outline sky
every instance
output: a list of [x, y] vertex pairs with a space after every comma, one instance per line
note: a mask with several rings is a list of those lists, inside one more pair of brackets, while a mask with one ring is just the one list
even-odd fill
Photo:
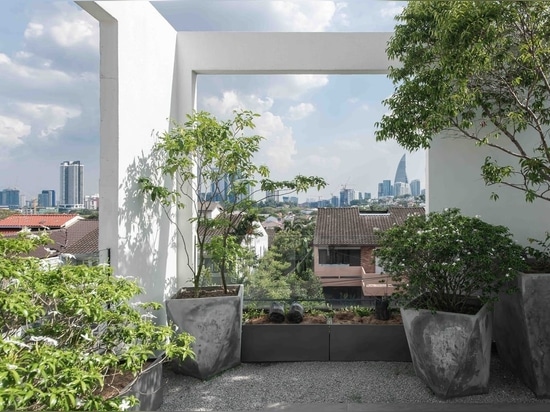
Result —
[[[0, 189], [15, 188], [29, 201], [43, 190], [59, 190], [59, 163], [79, 159], [84, 166], [84, 192], [88, 195], [99, 193], [99, 27], [95, 20], [72, 1], [40, 0], [2, 0], [0, 7]], [[221, 120], [229, 117], [234, 109], [248, 109], [260, 114], [254, 132], [265, 137], [255, 162], [269, 166], [273, 179], [289, 179], [298, 174], [322, 176], [329, 185], [320, 192], [314, 191], [299, 195], [300, 201], [330, 198], [345, 187], [377, 196], [378, 183], [385, 179], [393, 180], [398, 163], [403, 154], [407, 153], [407, 172], [409, 180], [418, 179], [425, 188], [425, 155], [424, 151], [408, 153], [395, 142], [375, 142], [375, 124], [387, 110], [381, 102], [393, 92], [392, 81], [381, 75], [203, 75], [198, 78], [197, 109], [209, 111]], [[326, 0], [173, 0], [152, 3], [177, 30], [202, 31], [391, 32], [395, 24], [394, 16], [407, 4], [401, 1], [371, 0], [330, 1]]]

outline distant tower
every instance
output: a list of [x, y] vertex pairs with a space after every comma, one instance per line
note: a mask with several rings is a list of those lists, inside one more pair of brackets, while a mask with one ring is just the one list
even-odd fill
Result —
[[83, 170], [84, 166], [78, 161], [65, 161], [60, 164], [60, 192], [59, 207], [69, 209], [79, 209], [84, 208], [83, 179]]
[[408, 180], [406, 172], [406, 154], [404, 154], [401, 159], [398, 165], [396, 172], [394, 181], [394, 185], [397, 183], [409, 183]]
[[38, 207], [55, 207], [56, 205], [55, 195], [55, 191], [53, 190], [42, 190], [42, 191], [38, 196]]
[[410, 186], [412, 196], [420, 196], [421, 192], [420, 187], [420, 180], [416, 179], [411, 181]]

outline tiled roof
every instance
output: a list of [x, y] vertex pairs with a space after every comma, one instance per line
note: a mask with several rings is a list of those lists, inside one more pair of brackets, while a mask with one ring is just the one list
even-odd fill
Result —
[[389, 229], [392, 225], [401, 223], [406, 219], [409, 214], [425, 214], [425, 208], [410, 208], [390, 207], [387, 213], [360, 213], [359, 208], [355, 207], [349, 207], [347, 208], [319, 208], [318, 210], [313, 244], [317, 246], [328, 245], [357, 245], [370, 245], [375, 246], [377, 243], [377, 238], [375, 234], [376, 228], [383, 231]]
[[[47, 231], [53, 242], [43, 247], [39, 247], [28, 255], [39, 258], [43, 258], [57, 256], [62, 253], [67, 253], [75, 255], [94, 253], [98, 252], [99, 248], [99, 224], [98, 220], [80, 220], [65, 228], [51, 230]], [[11, 232], [11, 236], [16, 235], [16, 232]]]
[[20, 214], [14, 214], [0, 220], [0, 230], [3, 232], [19, 229], [26, 227], [33, 229], [45, 228], [54, 229], [58, 229], [63, 227], [67, 227], [82, 219], [82, 217], [77, 214], [34, 214], [30, 215]]

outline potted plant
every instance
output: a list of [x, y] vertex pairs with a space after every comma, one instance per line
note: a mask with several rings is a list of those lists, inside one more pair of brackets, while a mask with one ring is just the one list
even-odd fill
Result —
[[433, 212], [426, 215], [410, 215], [403, 224], [378, 233], [379, 245], [375, 253], [385, 271], [389, 273], [397, 290], [393, 296], [400, 300], [402, 317], [414, 367], [416, 374], [439, 396], [443, 398], [486, 393], [488, 386], [492, 338], [492, 320], [491, 305], [498, 299], [498, 295], [524, 264], [522, 257], [523, 248], [513, 241], [507, 227], [486, 223], [479, 218], [462, 215], [458, 209], [447, 209], [442, 212]]
[[[189, 358], [177, 368], [180, 372], [202, 379], [207, 379], [240, 363], [243, 290], [242, 284], [230, 285], [227, 279], [228, 273], [246, 265], [238, 260], [246, 254], [247, 242], [255, 233], [255, 205], [266, 197], [256, 194], [284, 190], [286, 194], [325, 186], [324, 180], [317, 177], [297, 176], [289, 181], [272, 181], [268, 167], [254, 164], [254, 156], [259, 150], [262, 136], [243, 134], [255, 128], [253, 121], [258, 115], [241, 109], [230, 120], [220, 121], [207, 112], [195, 112], [187, 116], [187, 121], [182, 125], [174, 123], [170, 129], [158, 137], [150, 157], [152, 174], [138, 179], [141, 190], [151, 201], [160, 203], [166, 215], [176, 227], [185, 250], [186, 266], [191, 273], [192, 287], [181, 287], [166, 303], [168, 318], [196, 338], [193, 347], [196, 354], [194, 359]], [[191, 208], [189, 221], [184, 223], [192, 226], [193, 236], [185, 236], [171, 211]], [[213, 268], [218, 271], [222, 283], [218, 286], [207, 286]], [[209, 214], [215, 204], [219, 204], [220, 215], [214, 218]]]
[[525, 249], [527, 268], [513, 281], [517, 289], [514, 293], [502, 294], [495, 307], [494, 314], [494, 337], [499, 357], [533, 392], [538, 398], [550, 398], [550, 361], [547, 355], [550, 351], [550, 314], [548, 310], [548, 303], [550, 299], [550, 233], [547, 232], [545, 240], [528, 239], [531, 243]]
[[64, 265], [50, 266], [28, 254], [38, 246], [49, 243], [48, 235], [24, 231], [16, 237], [0, 238], [0, 352], [2, 356], [0, 367], [0, 410], [155, 410], [162, 402], [162, 362], [167, 358], [182, 359], [194, 356], [191, 347], [192, 337], [186, 333], [176, 334], [171, 325], [154, 325], [154, 312], [160, 309], [160, 304], [133, 302], [144, 291], [131, 279], [114, 276], [109, 266]]

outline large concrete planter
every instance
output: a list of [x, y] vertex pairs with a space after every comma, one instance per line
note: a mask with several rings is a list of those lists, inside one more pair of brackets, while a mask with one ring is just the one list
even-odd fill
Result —
[[550, 273], [523, 273], [518, 276], [518, 292], [513, 294], [501, 294], [494, 310], [494, 338], [499, 356], [512, 372], [518, 376], [533, 392], [539, 398], [550, 398]]
[[445, 312], [432, 312], [427, 310], [401, 309], [401, 313], [414, 368], [417, 376], [424, 381], [437, 397], [447, 398], [487, 393], [490, 370], [492, 335], [492, 315], [486, 304], [474, 315]]
[[163, 386], [162, 382], [163, 372], [163, 362], [166, 355], [162, 355], [152, 363], [137, 376], [135, 380], [125, 387], [121, 392], [121, 397], [134, 396], [139, 400], [139, 404], [129, 409], [132, 411], [154, 411], [159, 409], [163, 402]]
[[386, 325], [376, 324], [331, 324], [330, 329], [330, 360], [335, 361], [377, 361], [408, 362], [412, 361], [403, 324], [390, 324]]
[[175, 362], [175, 371], [204, 380], [211, 378], [223, 371], [239, 365], [241, 361], [242, 312], [243, 304], [243, 286], [238, 284], [238, 294], [234, 295], [215, 297], [176, 299], [170, 299], [166, 301], [166, 307], [168, 319], [176, 324], [181, 331], [186, 331], [196, 339], [192, 347], [195, 353], [195, 359], [188, 358], [181, 362]]

